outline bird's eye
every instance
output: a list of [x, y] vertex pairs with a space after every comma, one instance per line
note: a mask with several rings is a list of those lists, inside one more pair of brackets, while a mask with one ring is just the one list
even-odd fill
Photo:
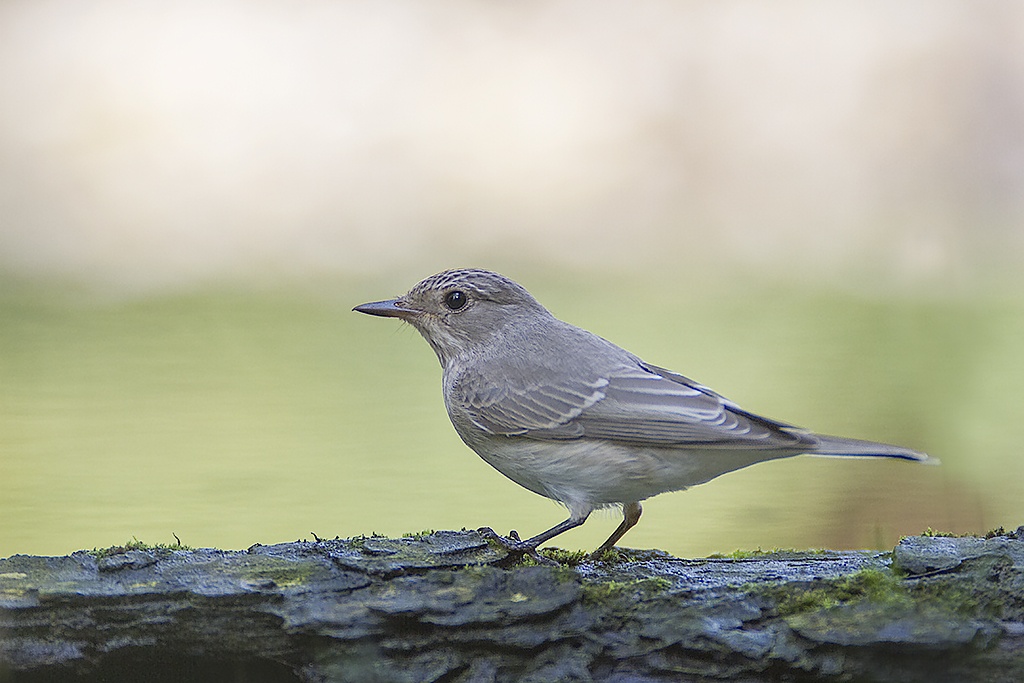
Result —
[[466, 305], [468, 299], [465, 293], [459, 290], [455, 290], [445, 294], [444, 301], [446, 307], [453, 311], [456, 311], [462, 308]]

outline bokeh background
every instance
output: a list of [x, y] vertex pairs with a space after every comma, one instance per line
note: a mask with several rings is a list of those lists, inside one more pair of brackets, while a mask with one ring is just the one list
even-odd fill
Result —
[[[58, 554], [131, 540], [238, 548], [261, 542], [488, 525], [532, 535], [563, 519], [560, 508], [502, 478], [460, 443], [445, 417], [437, 360], [411, 327], [350, 313], [354, 304], [399, 294], [422, 277], [451, 266], [488, 266], [519, 280], [557, 315], [715, 388], [750, 410], [822, 431], [906, 444], [941, 458], [940, 468], [897, 462], [800, 458], [748, 468], [695, 489], [652, 499], [625, 543], [691, 556], [751, 547], [883, 547], [928, 527], [961, 532], [1024, 524], [1024, 457], [1024, 4], [990, 1], [858, 2], [676, 0], [519, 2], [276, 0], [129, 1], [3, 0], [0, 4], [0, 553]], [[608, 514], [557, 540], [564, 547], [595, 547], [618, 522]]]

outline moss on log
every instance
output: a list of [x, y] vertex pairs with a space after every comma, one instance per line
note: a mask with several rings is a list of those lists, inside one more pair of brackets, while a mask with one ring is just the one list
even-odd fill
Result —
[[272, 681], [842, 681], [1024, 681], [1024, 528], [989, 538], [910, 537], [890, 552], [784, 551], [684, 560], [656, 551], [618, 550], [599, 562], [584, 561], [580, 554], [552, 551], [558, 567], [514, 561], [475, 532], [439, 532], [398, 539], [376, 537], [254, 546], [246, 551], [128, 547], [53, 557], [15, 556], [0, 560], [0, 681], [87, 680], [206, 680], [214, 677]]

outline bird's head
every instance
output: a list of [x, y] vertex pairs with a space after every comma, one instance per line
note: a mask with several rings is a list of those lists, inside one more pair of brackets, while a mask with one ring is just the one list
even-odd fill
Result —
[[352, 310], [373, 315], [399, 318], [412, 324], [432, 346], [443, 366], [463, 354], [491, 342], [496, 334], [510, 325], [526, 323], [540, 316], [547, 317], [551, 315], [519, 284], [497, 273], [479, 269], [452, 269], [433, 275], [416, 284], [405, 294], [398, 298], [358, 305]]

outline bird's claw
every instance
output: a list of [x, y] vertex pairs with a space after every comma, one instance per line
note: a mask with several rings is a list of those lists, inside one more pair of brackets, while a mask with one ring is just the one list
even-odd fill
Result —
[[497, 534], [491, 527], [481, 527], [476, 531], [486, 540], [499, 546], [508, 553], [508, 558], [515, 562], [525, 556], [529, 556], [533, 560], [539, 564], [549, 566], [558, 566], [558, 563], [551, 559], [540, 555], [535, 544], [521, 540], [516, 530], [511, 530], [507, 537]]
[[507, 537], [499, 534], [489, 527], [481, 527], [476, 531], [487, 540], [494, 543], [510, 553], [525, 554], [537, 549], [533, 546], [521, 540], [516, 530], [512, 530]]

